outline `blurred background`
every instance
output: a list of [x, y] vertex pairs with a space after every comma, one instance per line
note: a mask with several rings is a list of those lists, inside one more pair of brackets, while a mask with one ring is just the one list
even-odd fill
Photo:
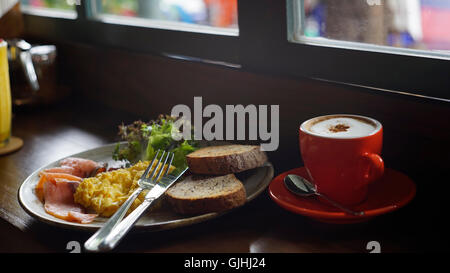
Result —
[[[343, 1], [321, 0], [298, 1], [302, 7], [298, 14], [302, 23], [295, 31], [302, 36], [310, 38], [323, 38], [408, 48], [431, 50], [450, 50], [450, 1], [444, 0], [347, 0]], [[144, 18], [180, 22], [226, 28], [238, 28], [237, 7], [237, 0], [123, 0], [96, 0], [91, 2], [92, 15], [100, 17], [104, 15], [109, 15], [133, 18]], [[74, 11], [77, 0], [21, 0], [22, 5], [34, 8], [44, 8], [68, 11]]]
[[[180, 0], [107, 0], [92, 1], [92, 7], [93, 11], [96, 15], [100, 15], [104, 14], [131, 17], [149, 18], [160, 20], [181, 22], [212, 26], [216, 27], [237, 28], [237, 0], [189, 0], [191, 1]], [[46, 8], [66, 10], [74, 10], [76, 0], [21, 0], [22, 4], [28, 6], [36, 8]]]
[[302, 19], [303, 25], [298, 31], [306, 37], [335, 39], [345, 41], [370, 43], [380, 45], [429, 50], [450, 50], [450, 1], [444, 0], [367, 0], [363, 1], [359, 0], [334, 1], [330, 0], [304, 0], [304, 15]]

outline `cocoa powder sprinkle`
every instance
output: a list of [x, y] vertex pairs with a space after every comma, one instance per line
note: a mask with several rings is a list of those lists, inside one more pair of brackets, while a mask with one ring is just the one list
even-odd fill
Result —
[[343, 124], [338, 124], [334, 126], [330, 126], [329, 131], [335, 133], [339, 132], [343, 132], [348, 131], [346, 130], [350, 128], [350, 126]]

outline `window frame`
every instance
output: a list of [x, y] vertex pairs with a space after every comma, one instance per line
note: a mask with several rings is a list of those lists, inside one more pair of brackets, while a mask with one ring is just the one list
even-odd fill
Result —
[[140, 52], [163, 55], [174, 55], [187, 56], [200, 59], [219, 61], [226, 63], [239, 64], [238, 51], [238, 36], [232, 32], [220, 31], [216, 34], [212, 31], [205, 31], [202, 26], [203, 31], [195, 32], [196, 27], [192, 27], [193, 31], [189, 31], [185, 23], [183, 29], [178, 30], [150, 27], [144, 25], [118, 24], [96, 20], [90, 17], [90, 10], [88, 7], [92, 4], [91, 0], [81, 0], [79, 5], [76, 6], [77, 18], [61, 18], [49, 17], [32, 14], [24, 14], [24, 19], [27, 31], [27, 35], [33, 38], [43, 39], [53, 41], [65, 41], [78, 42], [96, 45], [115, 47]]
[[28, 34], [33, 37], [55, 41], [65, 40], [112, 47], [173, 57], [180, 57], [194, 61], [203, 61], [209, 63], [216, 63], [239, 69], [298, 78], [308, 78], [348, 85], [366, 87], [375, 92], [389, 92], [450, 102], [450, 61], [446, 59], [431, 58], [419, 56], [400, 54], [396, 52], [380, 52], [341, 47], [333, 47], [308, 43], [294, 43], [289, 41], [292, 33], [292, 18], [290, 14], [294, 0], [277, 1], [269, 0], [259, 0], [256, 6], [254, 1], [238, 0], [238, 15], [239, 35], [213, 34], [137, 26], [112, 24], [88, 19], [90, 0], [81, 0], [81, 5], [76, 7], [78, 15], [76, 19], [53, 18], [24, 14]]

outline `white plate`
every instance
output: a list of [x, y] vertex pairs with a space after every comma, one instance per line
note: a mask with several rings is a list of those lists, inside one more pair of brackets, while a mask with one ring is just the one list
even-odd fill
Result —
[[[42, 167], [31, 174], [22, 184], [19, 190], [18, 198], [20, 203], [27, 213], [36, 218], [44, 222], [66, 228], [89, 230], [95, 230], [102, 226], [108, 218], [98, 217], [91, 223], [87, 224], [82, 224], [70, 222], [57, 218], [45, 212], [43, 204], [37, 197], [35, 193], [35, 187], [39, 179], [39, 172], [46, 169], [58, 166], [61, 159]], [[185, 216], [173, 212], [169, 206], [165, 205], [158, 208], [152, 209], [148, 212], [144, 214], [136, 224], [137, 229], [149, 231], [153, 231], [176, 228], [193, 224], [217, 217], [225, 213], [211, 213], [193, 216]], [[253, 199], [266, 189], [273, 177], [274, 171], [271, 162], [266, 162], [264, 166], [237, 174], [236, 175], [244, 184], [247, 194], [247, 202]], [[69, 156], [90, 159], [99, 162], [112, 162], [111, 156], [116, 144], [110, 144]]]

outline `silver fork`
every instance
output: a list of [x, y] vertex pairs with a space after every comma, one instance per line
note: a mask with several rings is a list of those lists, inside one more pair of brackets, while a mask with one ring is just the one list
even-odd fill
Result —
[[101, 250], [110, 250], [114, 248], [124, 237], [133, 226], [137, 222], [141, 216], [153, 203], [156, 200], [173, 184], [185, 173], [188, 168], [180, 170], [176, 175], [168, 175], [162, 178], [147, 194], [142, 204], [141, 204], [113, 229], [109, 235], [105, 238], [104, 242], [100, 247]]
[[[100, 251], [103, 243], [105, 239], [111, 232], [119, 223], [123, 218], [130, 207], [134, 201], [139, 195], [143, 190], [150, 189], [154, 187], [160, 177], [170, 156], [170, 165], [172, 161], [175, 154], [172, 153], [163, 151], [163, 152], [158, 162], [149, 177], [147, 179], [147, 176], [158, 156], [161, 150], [158, 150], [155, 156], [141, 177], [138, 181], [139, 186], [110, 218], [98, 231], [85, 242], [84, 246], [86, 250], [91, 251]], [[161, 166], [157, 174], [155, 175], [158, 166]], [[164, 175], [167, 175], [169, 168], [168, 166]]]

